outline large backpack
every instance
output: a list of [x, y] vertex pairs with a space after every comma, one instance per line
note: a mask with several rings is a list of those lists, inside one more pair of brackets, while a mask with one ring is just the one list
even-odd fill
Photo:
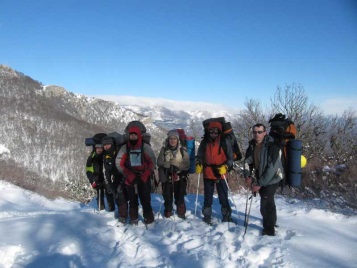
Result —
[[108, 133], [107, 136], [104, 137], [106, 138], [111, 137], [117, 150], [118, 151], [122, 145], [126, 142], [125, 137], [125, 135], [120, 134], [117, 132], [110, 132], [112, 133]]
[[185, 133], [184, 129], [178, 128], [180, 129], [174, 129], [178, 132], [181, 145], [186, 148], [189, 156], [190, 161], [190, 165], [189, 174], [194, 174], [195, 172], [195, 138], [192, 136], [187, 136]]
[[[210, 121], [211, 122], [217, 122], [221, 124], [222, 126], [222, 130], [221, 139], [225, 139], [228, 138], [230, 142], [230, 146], [232, 147], [234, 161], [238, 161], [242, 159], [242, 154], [240, 150], [239, 145], [230, 122], [226, 122], [225, 118], [223, 117], [219, 117], [215, 118], [210, 118], [203, 121], [204, 133], [204, 139], [208, 140], [209, 134], [208, 129]], [[226, 150], [225, 145], [226, 147], [226, 142], [221, 142], [221, 145], [224, 150]]]
[[85, 138], [85, 145], [88, 146], [92, 146], [94, 150], [94, 146], [97, 144], [101, 144], [102, 138], [108, 135], [105, 133], [96, 133], [93, 137], [89, 138]]
[[294, 122], [281, 113], [279, 113], [269, 120], [270, 126], [270, 130], [269, 135], [274, 138], [274, 143], [278, 144], [282, 151], [282, 158], [281, 158], [284, 169], [285, 177], [280, 186], [301, 186], [301, 177], [302, 173], [301, 168], [302, 142], [301, 140], [296, 139], [297, 130]]

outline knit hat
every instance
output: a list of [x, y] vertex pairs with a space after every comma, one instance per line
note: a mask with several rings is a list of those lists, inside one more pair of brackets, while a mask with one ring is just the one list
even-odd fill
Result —
[[103, 144], [95, 144], [95, 148], [103, 148]]
[[168, 137], [173, 136], [177, 138], [179, 141], [179, 135], [177, 131], [175, 130], [170, 130], [167, 134]]
[[220, 122], [210, 122], [208, 126], [208, 129], [218, 128], [221, 132], [222, 130], [222, 126]]
[[102, 138], [102, 143], [103, 145], [108, 144], [114, 144], [114, 142], [112, 138], [113, 137], [107, 137], [109, 136]]

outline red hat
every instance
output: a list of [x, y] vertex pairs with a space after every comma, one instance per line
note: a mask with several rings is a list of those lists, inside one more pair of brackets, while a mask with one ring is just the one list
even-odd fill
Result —
[[221, 123], [217, 122], [209, 122], [208, 129], [218, 128], [221, 132], [222, 131], [222, 127]]

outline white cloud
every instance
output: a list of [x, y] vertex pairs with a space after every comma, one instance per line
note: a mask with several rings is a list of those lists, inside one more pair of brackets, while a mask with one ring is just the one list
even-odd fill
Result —
[[119, 104], [120, 105], [129, 105], [152, 106], [163, 106], [173, 110], [181, 110], [190, 111], [205, 110], [209, 111], [216, 110], [220, 110], [232, 112], [236, 112], [240, 109], [233, 108], [222, 104], [217, 104], [205, 102], [181, 101], [171, 100], [169, 99], [159, 98], [140, 97], [128, 96], [104, 95], [91, 95], [90, 97], [100, 98], [101, 99], [111, 101]]

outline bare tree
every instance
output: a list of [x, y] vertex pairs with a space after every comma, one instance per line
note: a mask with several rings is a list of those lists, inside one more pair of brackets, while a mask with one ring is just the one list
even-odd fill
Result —
[[305, 153], [309, 158], [320, 157], [326, 146], [327, 141], [324, 135], [327, 133], [328, 126], [322, 112], [319, 107], [310, 102], [308, 97], [302, 85], [294, 83], [287, 85], [284, 88], [278, 87], [272, 99], [271, 97], [271, 105], [269, 113], [271, 117], [278, 113], [284, 114], [293, 121], [297, 129], [297, 133], [296, 138], [303, 140]]
[[263, 111], [262, 105], [261, 105], [260, 101], [252, 99], [247, 99], [244, 104], [246, 108], [240, 111], [237, 115], [236, 119], [232, 120], [232, 125], [238, 140], [241, 144], [241, 148], [246, 149], [248, 142], [251, 138], [251, 128], [254, 124], [259, 123], [266, 124], [266, 117]]
[[337, 164], [344, 164], [349, 162], [355, 158], [357, 147], [357, 141], [356, 137], [357, 131], [356, 129], [357, 123], [356, 111], [351, 108], [351, 109], [345, 111], [341, 117], [335, 116], [331, 118], [331, 124], [329, 134], [329, 144], [332, 151], [332, 157], [336, 160]]

